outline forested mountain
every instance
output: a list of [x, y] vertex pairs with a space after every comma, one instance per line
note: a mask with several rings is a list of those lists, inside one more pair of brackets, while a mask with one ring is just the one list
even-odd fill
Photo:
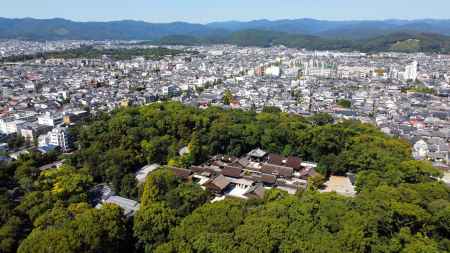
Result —
[[450, 20], [393, 20], [371, 21], [328, 21], [311, 19], [273, 20], [259, 20], [244, 22], [218, 22], [207, 24], [195, 24], [183, 22], [163, 23], [151, 23], [129, 20], [106, 22], [78, 22], [62, 19], [34, 19], [30, 18], [18, 19], [12, 19], [0, 18], [0, 38], [16, 38], [38, 40], [72, 39], [101, 40], [147, 40], [158, 39], [165, 36], [174, 35], [207, 36], [246, 30], [262, 30], [294, 34], [311, 35], [328, 38], [351, 39], [362, 39], [399, 32], [424, 33], [422, 32], [450, 35]]
[[288, 19], [286, 20], [277, 20], [273, 21], [265, 20], [258, 20], [246, 22], [217, 22], [208, 24], [209, 27], [234, 31], [245, 30], [249, 29], [266, 30], [281, 32], [310, 35], [314, 35], [322, 37], [356, 39], [366, 38], [398, 32], [410, 32], [419, 33], [423, 32], [436, 33], [446, 35], [450, 35], [450, 20], [393, 20], [371, 21], [330, 21], [311, 19]]
[[450, 37], [437, 34], [425, 33], [395, 33], [365, 40], [361, 41], [357, 43], [357, 47], [360, 51], [369, 52], [391, 51], [402, 52], [427, 52], [446, 53], [450, 53]]
[[324, 21], [309, 19], [271, 21], [267, 20], [261, 20], [246, 22], [230, 22], [214, 23], [203, 25], [180, 22], [168, 23], [149, 23], [138, 21], [90, 22], [77, 22], [61, 19], [42, 20], [29, 18], [23, 19], [8, 19], [0, 18], [0, 39], [53, 40], [63, 39], [86, 40], [141, 40], [164, 45], [191, 45], [227, 43], [242, 46], [260, 46], [283, 45], [296, 48], [304, 48], [314, 50], [359, 50], [365, 52], [394, 51], [405, 52], [427, 52], [446, 53], [450, 52], [450, 32], [450, 21], [444, 20], [427, 20], [407, 21], [397, 20], [375, 21]]
[[202, 25], [179, 22], [160, 24], [149, 23], [140, 21], [133, 21], [129, 20], [106, 22], [75, 22], [63, 19], [50, 19], [46, 20], [26, 18], [24, 19], [10, 19], [0, 18], [0, 38], [5, 39], [51, 40], [69, 39], [78, 40], [146, 40], [160, 38], [164, 36], [176, 34], [194, 34], [198, 36], [210, 34], [214, 34], [216, 31]]
[[[410, 144], [402, 140], [386, 136], [373, 126], [354, 121], [335, 123], [329, 115], [321, 114], [306, 118], [279, 112], [249, 112], [211, 108], [202, 110], [172, 102], [122, 109], [110, 115], [98, 115], [85, 125], [73, 128], [72, 133], [80, 150], [62, 157], [56, 152], [43, 155], [33, 152], [11, 163], [1, 163], [0, 172], [0, 252], [34, 252], [185, 252], [190, 253], [261, 252], [265, 253], [282, 252], [388, 252], [395, 253], [412, 252], [441, 253], [450, 251], [450, 188], [437, 180], [442, 174], [427, 162], [412, 160]], [[342, 175], [348, 172], [356, 173], [357, 197], [340, 197], [334, 193], [319, 193], [313, 185], [293, 196], [279, 190], [268, 190], [263, 199], [246, 201], [234, 199], [211, 203], [211, 195], [194, 183], [180, 181], [166, 166], [153, 172], [141, 186], [137, 186], [134, 172], [148, 163], [174, 164], [185, 167], [205, 161], [209, 155], [224, 154], [239, 156], [257, 147], [276, 153], [299, 156], [305, 160], [319, 162], [318, 171], [324, 175]], [[107, 205], [97, 209], [91, 205], [89, 190], [98, 183], [108, 183], [119, 195], [140, 200], [141, 206], [134, 218], [126, 218], [117, 206]], [[38, 167], [65, 157], [65, 164], [61, 168], [40, 171]], [[180, 157], [178, 150], [187, 145], [191, 152]]]
[[212, 44], [223, 43], [232, 44], [240, 46], [251, 46], [266, 47], [276, 45], [282, 45], [293, 48], [303, 48], [311, 50], [334, 50], [371, 52], [384, 52], [388, 51], [412, 53], [415, 52], [441, 53], [450, 53], [450, 37], [438, 34], [424, 33], [396, 33], [365, 39], [355, 40], [326, 38], [309, 35], [291, 34], [287, 33], [259, 30], [243, 30], [219, 37], [172, 36], [165, 37], [151, 43], [158, 43], [162, 45], [189, 45]]

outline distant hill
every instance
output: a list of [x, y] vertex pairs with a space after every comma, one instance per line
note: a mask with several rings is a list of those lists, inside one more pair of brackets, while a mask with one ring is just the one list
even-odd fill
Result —
[[450, 53], [450, 37], [442, 35], [429, 33], [396, 33], [392, 34], [381, 36], [374, 38], [368, 39], [358, 42], [357, 46], [359, 50], [367, 52], [389, 51], [404, 52], [425, 52], [446, 53]]
[[92, 40], [151, 40], [173, 35], [205, 36], [212, 37], [245, 30], [259, 30], [316, 36], [327, 38], [354, 39], [361, 39], [401, 32], [420, 33], [434, 33], [444, 35], [450, 35], [450, 20], [393, 20], [371, 21], [328, 21], [312, 19], [289, 19], [272, 21], [263, 19], [245, 22], [235, 21], [210, 23], [205, 25], [182, 22], [164, 23], [151, 23], [129, 20], [105, 22], [76, 22], [64, 19], [35, 19], [31, 18], [15, 19], [0, 18], [0, 39], [7, 39], [15, 38], [33, 40], [81, 39]]
[[219, 32], [214, 29], [209, 28], [203, 25], [179, 22], [160, 24], [148, 23], [140, 21], [131, 21], [93, 22], [75, 22], [63, 19], [50, 19], [44, 20], [27, 18], [23, 19], [10, 19], [0, 18], [0, 38], [5, 39], [51, 40], [65, 39], [84, 40], [144, 40], [157, 39], [165, 36], [177, 34], [193, 34], [197, 36], [202, 36]]
[[290, 20], [277, 20], [273, 21], [265, 20], [258, 20], [246, 22], [239, 22], [235, 21], [227, 22], [216, 22], [206, 25], [211, 28], [235, 31], [250, 29], [264, 30], [320, 36], [322, 37], [356, 39], [367, 38], [391, 33], [402, 32], [413, 32], [418, 33], [423, 32], [436, 33], [444, 35], [450, 35], [450, 20], [392, 20], [370, 21], [327, 21], [312, 19], [294, 19]]
[[384, 51], [417, 52], [417, 51], [447, 53], [449, 52], [450, 30], [450, 20], [410, 20], [358, 21], [326, 21], [311, 19], [275, 20], [258, 20], [246, 22], [235, 21], [210, 23], [205, 25], [182, 22], [164, 23], [151, 23], [130, 20], [106, 22], [78, 22], [62, 19], [34, 19], [30, 18], [18, 19], [12, 19], [0, 18], [0, 39], [51, 40], [69, 39], [78, 40], [139, 40], [168, 45], [180, 44], [187, 45], [227, 43], [243, 46], [260, 46], [283, 45], [290, 47], [323, 50], [360, 50], [365, 52]]
[[364, 39], [351, 39], [329, 38], [307, 35], [296, 34], [263, 30], [244, 30], [234, 32], [227, 35], [222, 35], [221, 40], [216, 37], [212, 41], [211, 37], [177, 36], [171, 36], [165, 37], [155, 42], [164, 45], [189, 45], [212, 44], [223, 43], [232, 44], [240, 46], [249, 46], [266, 47], [276, 45], [282, 45], [293, 48], [303, 48], [311, 50], [335, 50], [371, 52], [376, 52], [389, 51], [410, 53], [417, 52], [446, 53], [450, 53], [450, 36], [428, 33], [410, 33], [404, 32], [395, 33]]

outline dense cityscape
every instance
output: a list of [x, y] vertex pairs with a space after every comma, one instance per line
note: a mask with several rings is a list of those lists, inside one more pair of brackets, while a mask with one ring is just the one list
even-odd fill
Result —
[[[5, 136], [16, 135], [25, 138], [26, 142], [43, 149], [50, 149], [57, 146], [67, 150], [74, 146], [65, 142], [67, 126], [88, 115], [109, 112], [121, 107], [143, 105], [159, 101], [170, 100], [197, 107], [219, 106], [224, 108], [262, 111], [264, 107], [275, 107], [284, 112], [307, 116], [321, 112], [330, 113], [335, 119], [352, 119], [377, 125], [386, 134], [403, 138], [412, 143], [415, 158], [433, 161], [438, 166], [446, 170], [449, 162], [448, 141], [450, 137], [449, 111], [450, 55], [440, 55], [385, 53], [374, 54], [313, 51], [307, 51], [282, 47], [266, 48], [243, 48], [227, 45], [195, 47], [171, 47], [186, 52], [176, 56], [167, 56], [160, 60], [147, 60], [140, 56], [129, 60], [116, 61], [105, 55], [99, 59], [82, 58], [72, 59], [39, 59], [12, 63], [4, 62], [0, 71], [2, 116], [0, 130]], [[46, 43], [18, 41], [5, 41], [0, 44], [0, 52], [7, 56], [94, 46], [100, 49], [113, 49], [139, 47], [118, 42], [61, 41]], [[223, 101], [227, 93], [232, 97], [227, 101]], [[52, 139], [52, 134], [64, 136]]]

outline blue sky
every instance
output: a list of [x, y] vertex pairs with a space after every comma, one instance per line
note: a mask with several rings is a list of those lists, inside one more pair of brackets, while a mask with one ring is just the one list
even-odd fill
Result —
[[236, 20], [249, 20], [265, 18], [270, 19], [297, 18], [312, 18], [332, 20], [377, 19], [408, 19], [427, 18], [450, 19], [450, 0], [2, 0], [0, 7], [0, 17], [28, 17], [43, 18], [60, 17], [80, 21], [97, 21], [130, 19], [154, 22], [186, 21], [200, 23], [205, 23], [213, 21]]

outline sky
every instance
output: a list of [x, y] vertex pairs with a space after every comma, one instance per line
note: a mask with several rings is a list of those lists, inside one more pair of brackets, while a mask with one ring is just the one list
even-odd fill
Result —
[[0, 17], [13, 18], [31, 17], [36, 18], [52, 18], [56, 17], [69, 19], [77, 21], [107, 21], [128, 19], [155, 22], [162, 22], [183, 21], [197, 23], [206, 23], [214, 21], [225, 21], [234, 20], [245, 21], [259, 19], [271, 19], [312, 18], [330, 20], [369, 20], [392, 19], [420, 19], [425, 18], [450, 19], [450, 0], [2, 0], [0, 7]]

